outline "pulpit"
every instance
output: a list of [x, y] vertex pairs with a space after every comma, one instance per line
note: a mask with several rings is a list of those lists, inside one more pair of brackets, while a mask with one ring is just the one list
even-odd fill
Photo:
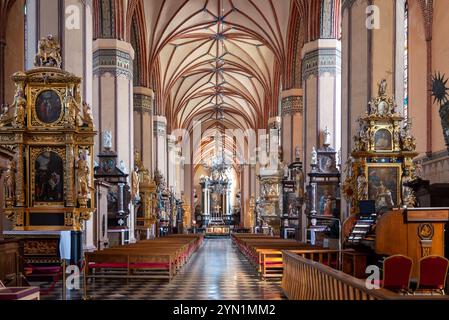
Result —
[[418, 277], [419, 271], [419, 260], [423, 257], [433, 255], [444, 256], [444, 233], [445, 225], [449, 220], [449, 208], [408, 208], [410, 209], [389, 211], [380, 217], [377, 222], [376, 227], [375, 250], [377, 254], [384, 255], [390, 255], [401, 254], [409, 257], [413, 259], [414, 265], [412, 273], [412, 277]]

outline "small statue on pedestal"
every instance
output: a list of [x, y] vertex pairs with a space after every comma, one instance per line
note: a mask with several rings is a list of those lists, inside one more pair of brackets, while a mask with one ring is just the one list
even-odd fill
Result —
[[60, 46], [56, 40], [52, 35], [48, 35], [48, 36], [41, 39], [38, 44], [38, 51], [35, 57], [35, 63], [34, 63], [36, 67], [52, 67], [61, 68], [62, 65], [61, 50]]
[[13, 162], [8, 163], [8, 164], [3, 176], [4, 182], [4, 188], [5, 186], [4, 193], [5, 201], [6, 203], [15, 201], [14, 200], [15, 194], [15, 163]]
[[104, 131], [103, 134], [103, 145], [104, 149], [109, 150], [113, 149], [112, 148], [112, 135], [111, 131]]

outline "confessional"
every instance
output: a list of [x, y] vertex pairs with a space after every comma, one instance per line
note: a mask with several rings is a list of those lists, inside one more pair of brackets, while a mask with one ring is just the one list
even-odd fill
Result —
[[[36, 57], [36, 64], [34, 68], [25, 72], [17, 72], [12, 77], [16, 90], [13, 104], [3, 109], [0, 118], [0, 146], [13, 154], [13, 159], [3, 172], [4, 200], [4, 213], [11, 222], [13, 231], [7, 232], [6, 237], [19, 237], [23, 239], [25, 248], [32, 248], [36, 243], [34, 239], [38, 238], [43, 247], [54, 248], [53, 240], [44, 240], [56, 238], [60, 242], [63, 233], [68, 233], [70, 239], [70, 259], [77, 263], [81, 257], [82, 244], [81, 240], [84, 222], [90, 219], [95, 210], [93, 180], [93, 149], [95, 132], [90, 106], [81, 100], [80, 88], [81, 84], [80, 78], [61, 69], [60, 47], [52, 36], [42, 38], [38, 45], [40, 49]], [[44, 251], [35, 262], [46, 263], [46, 257], [52, 259], [53, 250], [48, 250], [49, 256]]]

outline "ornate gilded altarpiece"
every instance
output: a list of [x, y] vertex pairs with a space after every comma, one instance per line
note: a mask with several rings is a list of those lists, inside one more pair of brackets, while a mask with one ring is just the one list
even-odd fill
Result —
[[399, 113], [393, 99], [385, 94], [387, 84], [384, 79], [379, 85], [379, 95], [369, 103], [369, 111], [359, 119], [359, 134], [354, 137], [354, 149], [346, 165], [346, 178], [343, 191], [346, 198], [351, 203], [351, 214], [357, 214], [359, 200], [374, 200], [376, 204], [376, 210], [401, 206], [414, 207], [416, 200], [415, 195], [409, 186], [410, 182], [416, 179], [413, 159], [418, 155], [416, 151], [416, 140], [410, 133], [411, 126], [410, 122], [404, 123], [404, 118]]
[[95, 209], [93, 182], [93, 148], [95, 132], [90, 107], [81, 101], [80, 90], [81, 79], [61, 69], [59, 46], [52, 37], [42, 38], [39, 44], [40, 49], [36, 59], [36, 67], [28, 71], [15, 73], [12, 77], [16, 90], [13, 104], [3, 110], [0, 119], [0, 147], [11, 150], [15, 156], [4, 176], [5, 200], [5, 212], [7, 217], [12, 220], [15, 230], [63, 230], [81, 231], [83, 221], [89, 220]]

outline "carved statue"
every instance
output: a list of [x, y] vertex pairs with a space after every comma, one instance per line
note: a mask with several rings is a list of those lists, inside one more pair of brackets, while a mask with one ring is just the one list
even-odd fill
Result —
[[90, 105], [85, 102], [84, 101], [82, 105], [83, 109], [83, 120], [84, 124], [90, 127], [94, 126], [93, 125], [93, 120], [92, 111]]
[[296, 146], [295, 150], [295, 154], [296, 160], [298, 160], [302, 157], [300, 157], [301, 155], [300, 151], [300, 147], [298, 146]]
[[61, 68], [62, 65], [61, 50], [60, 46], [56, 40], [51, 34], [46, 37], [42, 38], [39, 42], [38, 47], [38, 51], [35, 57], [35, 67], [54, 67]]
[[15, 193], [15, 164], [12, 160], [10, 163], [9, 162], [3, 176], [5, 189], [4, 190], [4, 195], [5, 199], [10, 201], [14, 201]]
[[141, 155], [139, 151], [137, 150], [135, 150], [134, 153], [134, 163], [137, 170], [139, 171], [144, 169], [144, 165], [143, 164]]
[[8, 104], [3, 104], [1, 108], [0, 121], [0, 125], [4, 124], [5, 121], [8, 120], [9, 116], [9, 112], [10, 108]]
[[317, 165], [318, 163], [318, 155], [317, 151], [315, 147], [313, 147], [312, 151], [312, 155], [311, 164], [313, 165]]
[[252, 227], [254, 227], [256, 223], [256, 211], [255, 213], [256, 207], [256, 200], [254, 196], [251, 196], [249, 200], [249, 207], [250, 225]]
[[380, 83], [378, 85], [379, 89], [378, 94], [379, 92], [379, 96], [384, 96], [386, 94], [387, 88], [387, 83], [386, 79], [382, 79]]
[[139, 195], [139, 189], [140, 179], [137, 170], [133, 170], [131, 178], [131, 195], [133, 200], [137, 200], [140, 198]]
[[402, 129], [401, 134], [401, 136], [402, 146], [405, 151], [415, 151], [416, 149], [416, 138], [411, 135], [410, 130], [410, 124], [408, 124]]
[[90, 171], [88, 163], [86, 159], [86, 155], [85, 154], [81, 154], [79, 158], [77, 163], [78, 171], [77, 180], [78, 178], [78, 197], [84, 199], [88, 198], [89, 194], [90, 189], [91, 191], [90, 182]]
[[414, 207], [416, 203], [416, 198], [412, 189], [409, 185], [409, 183], [414, 179], [410, 176], [409, 171], [405, 171], [405, 173], [403, 177], [402, 178], [402, 199], [403, 205], [405, 205], [408, 207]]
[[77, 103], [73, 93], [74, 89], [73, 85], [71, 89], [72, 90], [67, 90], [65, 101], [66, 105], [69, 110], [69, 117], [68, 122], [71, 124], [81, 126], [83, 125], [83, 121], [81, 115], [81, 109], [79, 104]]
[[329, 127], [326, 127], [323, 133], [323, 138], [324, 136], [323, 142], [324, 140], [323, 144], [325, 147], [329, 147], [331, 144], [331, 133], [328, 128]]
[[358, 201], [359, 200], [364, 200], [368, 198], [368, 185], [367, 180], [364, 174], [360, 174], [357, 179]]
[[109, 130], [103, 132], [103, 146], [106, 150], [110, 150], [112, 147], [112, 135], [111, 131], [107, 131]]
[[27, 102], [25, 97], [23, 85], [22, 83], [18, 83], [17, 85], [16, 83], [16, 93], [14, 99], [15, 114], [14, 115], [14, 125], [17, 127], [23, 127], [25, 120], [26, 112], [26, 108]]

